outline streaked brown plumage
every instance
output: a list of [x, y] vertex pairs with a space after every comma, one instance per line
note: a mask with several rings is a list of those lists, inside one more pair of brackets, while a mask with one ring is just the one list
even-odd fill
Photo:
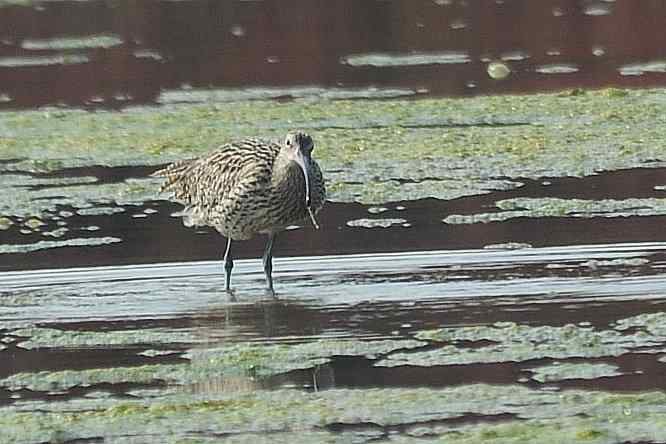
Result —
[[309, 214], [308, 205], [314, 214], [323, 207], [326, 193], [323, 176], [318, 164], [310, 157], [313, 146], [311, 137], [301, 132], [289, 133], [282, 144], [255, 139], [247, 139], [227, 144], [200, 158], [177, 162], [152, 174], [167, 178], [160, 191], [170, 191], [175, 199], [185, 205], [185, 224], [212, 226], [228, 239], [225, 255], [226, 287], [230, 291], [230, 279], [233, 262], [230, 250], [231, 240], [249, 239], [259, 233], [268, 234], [268, 243], [263, 257], [268, 290], [273, 293], [272, 274], [272, 246], [276, 233], [304, 220]]

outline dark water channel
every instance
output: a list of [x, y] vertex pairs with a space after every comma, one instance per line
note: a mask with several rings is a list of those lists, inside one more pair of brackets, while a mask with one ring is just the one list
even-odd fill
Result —
[[[504, 221], [479, 224], [446, 224], [441, 222], [448, 216], [500, 211], [492, 206], [498, 200], [519, 198], [549, 198], [599, 200], [648, 199], [661, 197], [664, 192], [654, 188], [666, 182], [666, 168], [638, 168], [609, 172], [578, 178], [510, 179], [523, 185], [518, 188], [444, 201], [431, 198], [414, 201], [389, 202], [380, 207], [382, 213], [372, 214], [377, 206], [329, 202], [320, 214], [322, 231], [314, 231], [310, 225], [280, 234], [277, 248], [281, 256], [398, 252], [474, 248], [506, 243], [520, 243], [538, 247], [562, 245], [631, 242], [650, 242], [663, 240], [664, 216], [574, 218], [570, 217], [519, 217]], [[172, 216], [182, 207], [165, 200], [146, 201], [143, 206], [129, 205], [112, 215], [74, 215], [68, 218], [72, 238], [78, 236], [76, 229], [92, 225], [101, 228], [89, 236], [113, 236], [123, 240], [121, 244], [102, 245], [92, 249], [86, 246], [48, 249], [25, 253], [7, 253], [0, 256], [0, 270], [12, 270], [220, 259], [225, 240], [215, 231], [204, 227], [193, 229], [183, 226], [178, 218]], [[84, 167], [43, 174], [24, 173], [36, 178], [96, 177], [98, 186], [148, 176], [156, 167]], [[40, 233], [20, 234], [21, 224], [0, 232], [0, 244], [31, 244], [40, 238]], [[260, 237], [249, 241], [238, 242], [238, 258], [257, 258], [263, 251], [265, 240]], [[402, 218], [409, 226], [394, 224], [387, 227], [355, 226], [348, 222], [369, 217], [380, 219]], [[145, 209], [151, 209], [147, 217], [137, 218]], [[35, 185], [41, 189], [49, 185]], [[62, 212], [73, 208], [63, 207]]]
[[[313, 86], [334, 89], [378, 88], [365, 93], [374, 96], [472, 95], [494, 93], [525, 92], [580, 87], [663, 85], [666, 80], [664, 61], [666, 53], [663, 29], [666, 7], [662, 2], [574, 0], [450, 1], [416, 0], [365, 1], [258, 1], [142, 1], [101, 1], [8, 3], [0, 11], [0, 105], [5, 108], [33, 107], [48, 104], [63, 104], [92, 107], [119, 107], [136, 104], [203, 100], [200, 94], [187, 95], [191, 88], [241, 88], [270, 87], [278, 89], [256, 93], [283, 99], [302, 94], [293, 87]], [[486, 71], [489, 61], [504, 60], [513, 74], [501, 81], [491, 79]]]

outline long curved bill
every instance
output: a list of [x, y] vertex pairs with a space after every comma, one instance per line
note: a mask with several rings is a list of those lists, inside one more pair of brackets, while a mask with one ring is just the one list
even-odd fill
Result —
[[311, 207], [310, 180], [309, 167], [310, 163], [309, 161], [310, 159], [305, 156], [299, 151], [296, 157], [296, 163], [299, 165], [303, 172], [305, 181], [305, 203], [311, 220], [314, 227], [318, 230], [319, 226], [316, 221], [314, 214]]

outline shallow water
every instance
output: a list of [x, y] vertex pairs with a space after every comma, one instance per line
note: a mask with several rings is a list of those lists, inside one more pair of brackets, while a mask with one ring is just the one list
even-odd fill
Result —
[[[316, 232], [308, 222], [297, 229], [288, 231], [277, 237], [276, 256], [370, 253], [476, 248], [511, 243], [537, 247], [597, 243], [646, 242], [662, 241], [666, 213], [660, 206], [666, 194], [658, 187], [666, 182], [666, 168], [634, 168], [575, 178], [512, 179], [518, 188], [444, 201], [436, 199], [390, 202], [380, 205], [329, 202], [318, 217], [323, 229]], [[181, 207], [168, 201], [154, 200], [123, 205], [94, 190], [108, 184], [119, 183], [127, 179], [144, 177], [156, 167], [85, 167], [54, 171], [25, 182], [33, 189], [48, 189], [49, 185], [39, 185], [39, 177], [60, 178], [91, 177], [95, 179], [84, 208], [58, 206], [54, 216], [46, 216], [40, 226], [27, 228], [29, 220], [11, 217], [16, 222], [0, 232], [0, 269], [9, 270], [100, 265], [169, 262], [188, 260], [214, 260], [221, 257], [224, 239], [209, 228], [192, 229], [183, 226], [176, 216]], [[259, 236], [252, 240], [233, 244], [238, 258], [260, 257], [266, 240]], [[499, 203], [516, 201], [522, 209], [521, 198], [537, 208], [554, 207], [549, 214], [526, 210], [518, 213], [495, 207]], [[68, 186], [57, 183], [53, 194], [67, 193]], [[55, 238], [47, 234], [64, 226], [68, 230]], [[62, 242], [62, 248], [56, 248], [59, 244], [44, 244], [44, 242]], [[94, 240], [111, 239], [116, 241], [94, 243]], [[73, 240], [80, 240], [80, 245], [67, 245]], [[107, 203], [89, 204], [103, 198]], [[548, 199], [559, 199], [556, 206]]]
[[[42, 410], [42, 424], [9, 428], [16, 442], [32, 442], [54, 434], [50, 421], [62, 415], [82, 415], [63, 430], [70, 439], [122, 439], [114, 424], [117, 412], [145, 402], [183, 410], [178, 420], [189, 432], [172, 432], [170, 439], [217, 435], [191, 417], [200, 402], [237, 402], [281, 390], [315, 392], [325, 399], [347, 389], [384, 390], [367, 396], [392, 396], [390, 390], [407, 390], [392, 401], [397, 409], [410, 398], [409, 390], [473, 389], [476, 384], [525, 387], [509, 395], [517, 405], [554, 390], [580, 390], [638, 392], [666, 389], [663, 384], [666, 307], [666, 242], [527, 248], [500, 248], [381, 254], [281, 258], [276, 260], [277, 299], [266, 296], [259, 260], [238, 260], [234, 276], [235, 295], [223, 293], [219, 261], [93, 267], [7, 272], [0, 274], [0, 315], [3, 320], [1, 360], [6, 363], [0, 372], [0, 402], [9, 418], [18, 418], [22, 411]], [[480, 399], [466, 406], [453, 407], [455, 421], [437, 422], [436, 435], [476, 423], [486, 428], [526, 418], [526, 414], [496, 405], [490, 411], [481, 406], [495, 402], [479, 393]], [[336, 419], [336, 414], [326, 413], [319, 419], [334, 436], [375, 427], [383, 422], [368, 411], [369, 419]], [[392, 421], [391, 430], [407, 439], [414, 424], [425, 425], [420, 415], [407, 412]], [[270, 432], [279, 420], [266, 418], [265, 424], [224, 431], [237, 439], [248, 439], [256, 431]], [[109, 425], [99, 429], [85, 413], [93, 408], [108, 416]], [[158, 442], [148, 433], [129, 426], [130, 434], [148, 442]], [[565, 416], [559, 426], [589, 430]], [[440, 331], [456, 335], [458, 339], [429, 340]], [[142, 421], [158, 421], [159, 413], [144, 412]], [[575, 407], [595, 417], [590, 405]], [[446, 354], [450, 343], [459, 351]], [[289, 415], [299, 415], [297, 406]]]
[[[208, 2], [172, 1], [135, 2], [8, 0], [0, 1], [0, 108], [20, 108], [54, 104], [118, 108], [133, 104], [220, 101], [259, 98], [371, 98], [438, 95], [468, 96], [487, 93], [528, 92], [579, 87], [622, 86], [627, 87], [663, 85], [666, 53], [661, 30], [666, 8], [661, 2], [609, 1], [469, 1], [397, 0], [365, 2], [341, 1], [333, 8], [325, 0], [283, 3], [276, 0]], [[489, 72], [490, 62], [502, 63], [506, 77]], [[197, 32], [192, 32], [191, 23], [196, 23]]]

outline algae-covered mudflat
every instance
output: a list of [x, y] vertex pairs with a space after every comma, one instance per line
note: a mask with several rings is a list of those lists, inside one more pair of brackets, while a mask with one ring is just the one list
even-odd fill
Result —
[[583, 442], [604, 443], [665, 440], [664, 387], [659, 376], [666, 364], [666, 302], [662, 270], [666, 244], [638, 244], [544, 248], [506, 248], [413, 254], [367, 255], [277, 260], [281, 285], [278, 299], [264, 298], [258, 261], [238, 261], [237, 301], [220, 292], [223, 280], [216, 263], [166, 264], [162, 266], [127, 266], [44, 272], [38, 271], [5, 273], [0, 279], [4, 289], [0, 302], [2, 358], [11, 364], [0, 372], [0, 421], [7, 443], [96, 441], [162, 443], [247, 442], [432, 442]]
[[[149, 198], [152, 188], [146, 180], [102, 186], [85, 177], [77, 177], [78, 183], [65, 183], [51, 176], [31, 178], [20, 173], [43, 174], [69, 168], [98, 166], [157, 165], [176, 159], [195, 156], [231, 140], [254, 135], [280, 140], [288, 130], [299, 128], [313, 133], [317, 156], [327, 172], [332, 200], [372, 203], [430, 197], [447, 199], [520, 185], [510, 179], [588, 175], [607, 170], [663, 165], [665, 128], [662, 109], [666, 101], [665, 90], [608, 90], [522, 96], [494, 96], [463, 99], [383, 100], [318, 100], [298, 99], [284, 103], [263, 100], [128, 108], [120, 112], [91, 112], [57, 108], [3, 113], [1, 121], [0, 156], [2, 160], [3, 186], [24, 190], [32, 185], [44, 185], [34, 197], [49, 200], [49, 196], [68, 184], [68, 195], [90, 194], [90, 201], [104, 197], [137, 200]], [[24, 202], [4, 202], [2, 212], [12, 216]]]
[[[602, 443], [665, 441], [666, 297], [664, 226], [666, 173], [663, 120], [664, 90], [611, 90], [458, 99], [410, 98], [335, 100], [321, 96], [290, 100], [207, 101], [94, 112], [57, 108], [4, 112], [0, 120], [0, 254], [0, 417], [1, 443], [107, 443], [309, 442]], [[313, 134], [316, 156], [326, 173], [331, 200], [320, 216], [321, 230], [298, 226], [282, 235], [275, 264], [277, 299], [264, 295], [258, 243], [238, 243], [245, 256], [236, 263], [234, 298], [225, 293], [220, 261], [222, 239], [215, 232], [182, 228], [175, 206], [157, 194], [158, 183], [148, 175], [167, 161], [195, 156], [232, 139], [251, 135], [277, 139], [294, 127]]]
[[[316, 144], [315, 154], [325, 170], [331, 202], [375, 204], [431, 198], [451, 200], [493, 193], [493, 202], [474, 209], [464, 205], [464, 212], [440, 213], [437, 218], [449, 225], [545, 217], [618, 218], [665, 215], [664, 179], [660, 176], [665, 160], [666, 127], [661, 109], [666, 102], [665, 90], [627, 90], [609, 89], [519, 96], [497, 96], [462, 99], [384, 100], [375, 99], [359, 100], [298, 99], [287, 102], [262, 100], [169, 104], [158, 107], [136, 107], [117, 112], [51, 108], [3, 113], [0, 121], [0, 183], [7, 192], [0, 196], [0, 233], [21, 241], [1, 241], [0, 252], [17, 253], [71, 246], [102, 246], [125, 241], [121, 235], [106, 235], [99, 216], [122, 213], [116, 217], [154, 224], [159, 212], [174, 210], [161, 207], [157, 181], [147, 175], [165, 162], [195, 156], [235, 139], [253, 135], [280, 140], [288, 130], [300, 128], [312, 133]], [[593, 178], [616, 170], [648, 169], [656, 172], [648, 193], [623, 197], [624, 185], [609, 190], [600, 198], [557, 195], [550, 186], [560, 178]], [[363, 211], [347, 221], [350, 227], [412, 227], [413, 222], [403, 211], [365, 217]], [[539, 194], [521, 195], [521, 189], [530, 181], [541, 186]], [[581, 181], [578, 191], [597, 189]], [[628, 176], [625, 180], [634, 185], [639, 181]]]

